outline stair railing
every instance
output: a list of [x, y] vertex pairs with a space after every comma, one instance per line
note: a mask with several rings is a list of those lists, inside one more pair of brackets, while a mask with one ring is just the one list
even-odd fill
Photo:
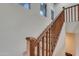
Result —
[[59, 36], [60, 33], [64, 22], [64, 9], [55, 20], [54, 22], [50, 22], [52, 23], [48, 25], [46, 29], [42, 32], [38, 38], [30, 37], [26, 37], [27, 45], [27, 52], [29, 53], [26, 53], [30, 56], [52, 56], [53, 54], [53, 52], [56, 46]]
[[79, 21], [79, 4], [72, 6], [65, 8], [64, 7], [65, 15], [65, 21], [68, 22], [75, 22]]

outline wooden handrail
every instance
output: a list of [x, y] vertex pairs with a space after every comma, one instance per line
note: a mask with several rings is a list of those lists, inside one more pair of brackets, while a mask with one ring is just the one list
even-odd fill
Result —
[[28, 50], [28, 55], [33, 56], [37, 55], [38, 56], [42, 55], [43, 56], [47, 55], [45, 56], [51, 56], [52, 55], [58, 40], [59, 35], [61, 31], [64, 21], [64, 9], [59, 15], [54, 22], [50, 22], [52, 23], [48, 25], [46, 29], [42, 32], [38, 38], [28, 37], [26, 38], [28, 47], [30, 47], [26, 50]]
[[79, 5], [79, 4], [77, 4], [75, 5], [64, 8], [65, 9], [67, 9], [75, 7]]
[[31, 56], [35, 55], [34, 52], [35, 52], [35, 48], [33, 44], [34, 44], [36, 39], [33, 37], [26, 37], [27, 41], [26, 39], [27, 43], [27, 52], [28, 56], [31, 55]]
[[[59, 13], [59, 14], [55, 19], [55, 21], [50, 23], [45, 29], [39, 36], [37, 39], [39, 39], [44, 36], [44, 32], [45, 34], [49, 29], [50, 27], [51, 29], [51, 25], [52, 27], [54, 23], [55, 23], [62, 13], [64, 13], [64, 9], [63, 11]], [[38, 40], [36, 41], [41, 41], [39, 40]]]
[[[27, 41], [27, 51], [29, 56], [40, 56], [40, 55], [45, 56], [46, 55], [46, 56], [50, 56], [53, 55], [53, 52], [55, 48], [59, 37], [59, 34], [60, 34], [65, 19], [66, 19], [66, 22], [73, 22], [73, 21], [77, 21], [76, 19], [77, 19], [76, 17], [78, 16], [78, 21], [79, 21], [79, 4], [73, 6], [67, 7], [67, 8], [63, 8], [63, 11], [58, 15], [58, 17], [57, 16], [54, 22], [52, 22], [46, 28], [40, 35], [38, 38], [34, 38], [34, 37], [26, 37], [26, 41]], [[74, 13], [75, 16], [74, 16], [74, 19], [73, 19], [73, 13]], [[78, 12], [78, 15], [77, 14], [76, 12]], [[73, 12], [73, 10], [75, 11]], [[72, 16], [70, 17], [70, 16]], [[76, 11], [77, 10], [77, 11]], [[77, 16], [76, 15], [77, 15]], [[68, 17], [69, 17], [69, 18]], [[69, 19], [69, 20], [68, 20]], [[71, 19], [71, 20], [70, 20]], [[74, 20], [75, 19], [75, 20]]]

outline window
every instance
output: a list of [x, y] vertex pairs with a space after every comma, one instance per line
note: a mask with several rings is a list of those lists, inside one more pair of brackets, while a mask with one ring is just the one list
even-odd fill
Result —
[[45, 16], [46, 18], [47, 14], [47, 4], [45, 3], [41, 3], [40, 6], [40, 15]]
[[31, 9], [31, 7], [30, 3], [20, 3], [20, 5], [21, 5], [26, 9]]
[[54, 17], [54, 12], [55, 11], [51, 10], [51, 18], [53, 21]]

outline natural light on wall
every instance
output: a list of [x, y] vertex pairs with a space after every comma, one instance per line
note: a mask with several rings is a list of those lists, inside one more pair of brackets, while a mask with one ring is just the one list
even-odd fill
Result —
[[75, 42], [74, 37], [74, 33], [66, 33], [66, 41], [65, 39], [66, 47], [66, 53], [71, 53], [69, 54], [75, 55]]

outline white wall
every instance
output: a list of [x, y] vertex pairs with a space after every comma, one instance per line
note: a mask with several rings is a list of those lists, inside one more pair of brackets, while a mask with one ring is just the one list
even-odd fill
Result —
[[75, 35], [75, 39], [76, 45], [75, 43], [76, 47], [76, 56], [79, 56], [79, 33], [76, 33]]
[[67, 22], [66, 25], [66, 32], [73, 33], [79, 33], [79, 22]]
[[32, 36], [37, 38], [39, 35], [47, 26], [51, 21], [51, 19], [40, 16], [39, 12], [40, 10], [40, 5], [38, 4], [32, 4], [31, 10], [27, 10], [25, 9], [21, 6], [17, 4], [0, 4], [0, 55], [22, 55], [22, 54], [26, 48], [26, 43], [25, 38], [29, 36]]
[[[76, 56], [79, 56], [79, 33], [74, 33], [74, 41], [73, 44], [72, 44], [72, 40], [70, 40], [70, 42], [68, 42], [72, 44], [72, 46], [71, 46], [72, 48], [69, 48], [69, 49], [76, 49], [74, 50], [75, 51], [75, 54]], [[74, 44], [74, 45], [73, 45]], [[73, 47], [72, 46], [73, 46]]]
[[70, 53], [74, 56], [75, 56], [76, 52], [76, 48], [75, 37], [75, 33], [66, 33], [65, 44], [65, 52]]
[[53, 55], [56, 56], [64, 56], [65, 54], [65, 23], [64, 23], [60, 34], [59, 37], [58, 42], [54, 51]]

